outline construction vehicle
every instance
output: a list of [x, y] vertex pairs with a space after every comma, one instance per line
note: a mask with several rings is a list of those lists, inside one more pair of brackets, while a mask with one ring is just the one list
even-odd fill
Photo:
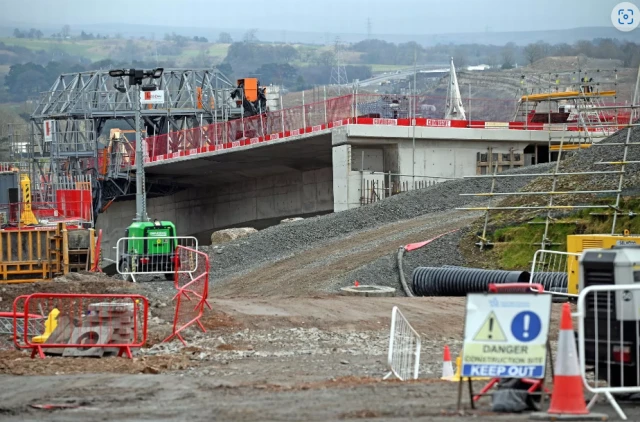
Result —
[[167, 280], [173, 280], [175, 266], [177, 262], [175, 252], [177, 245], [175, 225], [171, 222], [154, 220], [153, 222], [134, 222], [125, 231], [124, 251], [120, 259], [119, 267], [127, 280], [134, 281], [131, 273], [142, 273], [163, 272]]
[[[597, 294], [591, 293], [585, 298], [584, 323], [585, 349], [585, 363], [596, 368], [598, 378], [605, 379], [610, 387], [637, 386], [640, 381], [638, 374], [638, 361], [640, 340], [638, 330], [640, 315], [637, 308], [640, 301], [640, 290], [619, 290], [614, 292], [608, 291]], [[592, 286], [606, 285], [610, 286], [631, 285], [640, 282], [640, 244], [618, 244], [609, 249], [595, 249], [585, 251], [580, 258], [580, 290]]]
[[[626, 230], [624, 235], [599, 234], [581, 235], [571, 235], [567, 236], [567, 253], [582, 254], [585, 250], [602, 248], [609, 249], [615, 246], [626, 245], [640, 245], [640, 236], [630, 235]], [[568, 280], [567, 293], [575, 295], [579, 294], [579, 271], [573, 270], [579, 268], [579, 256], [569, 255], [567, 260]]]
[[237, 87], [231, 94], [231, 98], [235, 100], [238, 107], [243, 106], [244, 117], [248, 117], [264, 113], [267, 111], [267, 105], [266, 88], [260, 86], [258, 78], [244, 78], [237, 80]]

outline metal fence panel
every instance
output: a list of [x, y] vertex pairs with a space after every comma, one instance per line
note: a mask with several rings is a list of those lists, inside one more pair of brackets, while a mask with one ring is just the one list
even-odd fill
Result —
[[385, 379], [392, 375], [403, 381], [418, 378], [421, 346], [421, 339], [418, 333], [411, 326], [398, 307], [394, 306], [392, 312], [389, 346], [388, 359], [388, 364], [390, 368], [390, 372], [385, 376]]
[[542, 285], [545, 292], [562, 296], [577, 297], [577, 295], [568, 293], [569, 274], [575, 275], [575, 280], [578, 280], [579, 263], [578, 259], [581, 254], [546, 250], [539, 250], [535, 252], [530, 273], [530, 284], [538, 284]]
[[[640, 393], [640, 350], [638, 346], [640, 330], [640, 285], [634, 284], [606, 285], [589, 286], [581, 291], [578, 298], [578, 339], [580, 371], [586, 388], [595, 394], [588, 407], [592, 407], [599, 394], [603, 394], [622, 419], [626, 421], [626, 416], [614, 398], [613, 394]], [[593, 379], [587, 376], [587, 365], [594, 368], [595, 373]], [[606, 385], [600, 384], [599, 380], [606, 380]]]
[[126, 277], [138, 275], [165, 274], [166, 279], [174, 280], [175, 268], [180, 267], [179, 272], [193, 272], [197, 267], [198, 254], [193, 256], [193, 261], [188, 265], [184, 265], [179, 262], [179, 257], [176, 253], [177, 247], [183, 247], [198, 250], [198, 242], [195, 237], [185, 236], [169, 236], [165, 237], [128, 237], [120, 238], [117, 243], [116, 268], [118, 273]]

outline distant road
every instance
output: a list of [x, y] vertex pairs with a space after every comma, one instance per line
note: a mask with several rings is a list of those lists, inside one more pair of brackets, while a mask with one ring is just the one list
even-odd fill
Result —
[[[365, 87], [378, 84], [383, 81], [392, 80], [404, 79], [413, 75], [414, 71], [414, 67], [410, 67], [399, 71], [399, 73], [393, 72], [388, 72], [359, 82], [359, 86]], [[434, 68], [432, 65], [428, 66], [422, 65], [424, 66], [417, 66], [416, 69], [419, 73], [445, 73], [449, 72], [449, 68]]]

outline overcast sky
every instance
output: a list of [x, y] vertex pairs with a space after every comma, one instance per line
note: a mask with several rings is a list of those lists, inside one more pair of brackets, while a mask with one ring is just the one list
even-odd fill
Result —
[[[419, 34], [477, 32], [488, 30], [495, 32], [564, 29], [589, 26], [611, 26], [610, 13], [619, 0], [310, 0], [148, 0], [0, 0], [0, 24], [20, 23], [58, 25], [70, 24], [73, 30], [85, 25], [111, 23], [133, 24], [143, 22], [150, 25], [217, 28], [252, 28], [287, 31], [367, 33], [367, 18], [371, 18], [372, 34]], [[640, 7], [640, 0], [633, 1]]]

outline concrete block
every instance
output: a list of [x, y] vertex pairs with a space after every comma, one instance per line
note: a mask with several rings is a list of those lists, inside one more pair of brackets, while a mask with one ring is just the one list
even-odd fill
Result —
[[86, 348], [69, 347], [65, 348], [62, 357], [85, 357], [89, 356], [100, 357], [104, 354], [104, 349], [101, 347], [90, 347], [91, 344], [108, 344], [109, 339], [113, 331], [111, 327], [100, 326], [98, 327], [76, 327], [73, 331], [69, 343], [76, 344], [87, 344]]
[[[78, 321], [67, 316], [58, 316], [56, 329], [51, 334], [45, 343], [45, 344], [68, 344], [70, 339], [71, 339], [74, 328], [78, 325]], [[62, 355], [64, 351], [64, 348], [47, 348], [43, 346], [44, 351], [49, 354]]]

